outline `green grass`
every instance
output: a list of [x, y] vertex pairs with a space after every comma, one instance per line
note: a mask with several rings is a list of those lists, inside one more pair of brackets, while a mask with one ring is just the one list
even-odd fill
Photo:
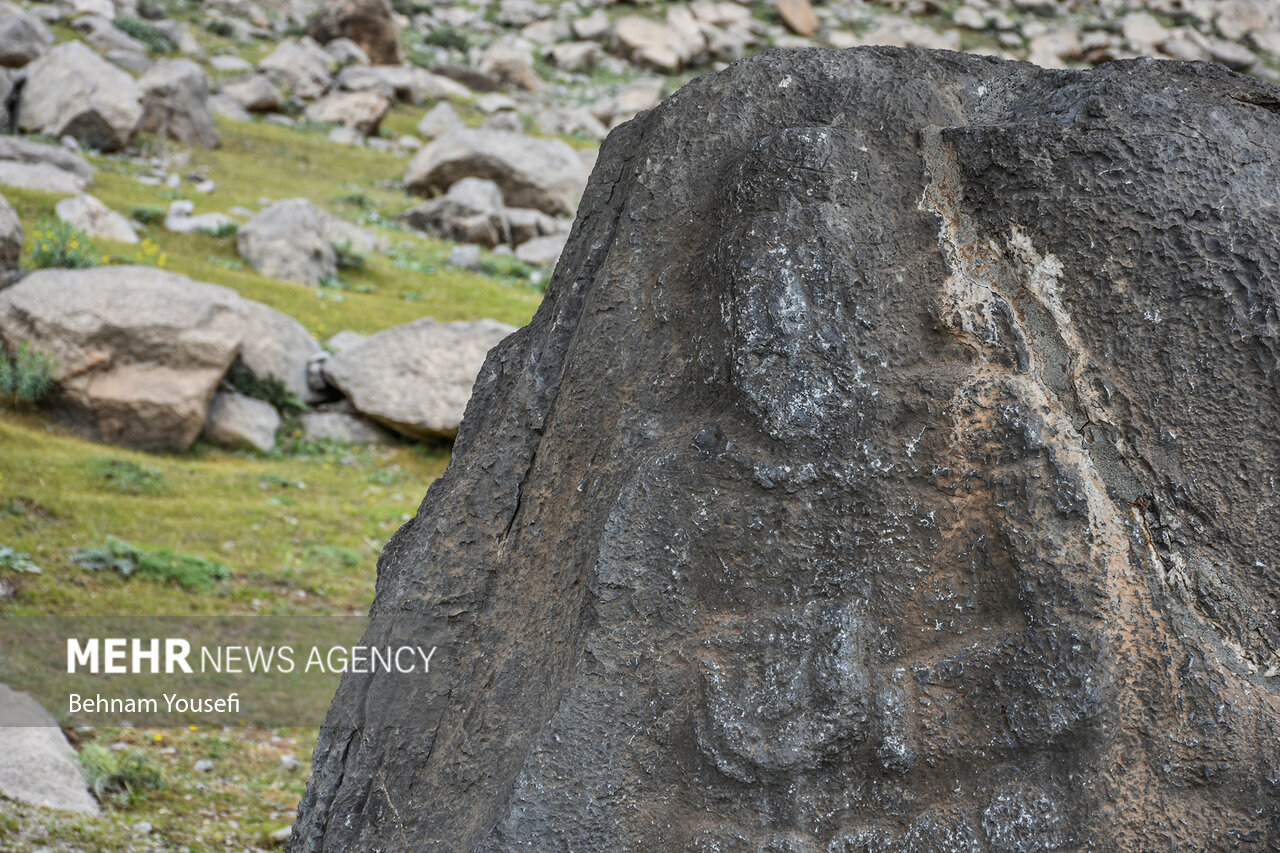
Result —
[[[101, 251], [115, 261], [154, 263], [203, 281], [220, 284], [296, 318], [321, 339], [344, 329], [367, 334], [427, 316], [445, 322], [488, 317], [517, 326], [528, 322], [543, 296], [537, 289], [467, 271], [448, 269], [440, 261], [451, 245], [398, 228], [388, 218], [415, 203], [398, 186], [407, 161], [389, 154], [338, 146], [305, 131], [260, 123], [221, 122], [222, 148], [195, 153], [186, 172], [204, 165], [218, 186], [212, 197], [190, 192], [199, 212], [225, 211], [236, 204], [256, 211], [259, 198], [281, 199], [306, 196], [348, 219], [366, 224], [382, 236], [398, 258], [417, 258], [434, 272], [422, 273], [380, 252], [366, 257], [363, 268], [342, 270], [342, 280], [352, 288], [337, 299], [322, 290], [267, 278], [243, 263], [236, 251], [234, 237], [171, 233], [158, 226], [150, 228], [146, 236], [158, 250], [99, 241]], [[172, 190], [137, 183], [131, 163], [98, 156], [95, 184], [90, 191], [113, 209], [123, 211], [167, 205], [176, 196]], [[6, 187], [3, 191], [30, 233], [51, 212], [58, 195]]]

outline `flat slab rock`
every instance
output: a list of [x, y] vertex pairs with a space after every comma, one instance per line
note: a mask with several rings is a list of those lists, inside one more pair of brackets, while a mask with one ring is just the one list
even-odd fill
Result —
[[1280, 430], [1280, 90], [1211, 65], [1134, 61], [1069, 72], [942, 52], [871, 48], [766, 52], [698, 80], [608, 137], [547, 296], [532, 324], [506, 339], [486, 358], [447, 472], [383, 552], [365, 643], [438, 646], [428, 674], [345, 674], [322, 732], [290, 849], [785, 851], [1151, 851], [1277, 848], [1280, 819]]
[[340, 351], [323, 363], [326, 379], [345, 394], [357, 411], [410, 438], [455, 437], [475, 382], [489, 350], [514, 331], [514, 327], [491, 320], [442, 324], [427, 318], [380, 332]]

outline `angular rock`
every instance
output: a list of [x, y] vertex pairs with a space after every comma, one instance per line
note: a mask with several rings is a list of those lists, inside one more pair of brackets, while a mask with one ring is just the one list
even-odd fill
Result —
[[818, 21], [809, 0], [775, 0], [775, 7], [781, 20], [786, 27], [796, 34], [804, 36], [813, 36], [818, 31]]
[[666, 26], [648, 18], [633, 15], [623, 17], [616, 22], [614, 30], [617, 44], [625, 56], [636, 64], [665, 73], [675, 72], [686, 66], [698, 64], [706, 58], [706, 42], [687, 10], [672, 7]]
[[114, 25], [109, 18], [98, 15], [88, 15], [77, 18], [73, 23], [74, 28], [84, 36], [86, 41], [98, 51], [110, 57], [114, 53], [139, 56], [145, 58], [148, 52], [147, 45], [126, 33]]
[[342, 38], [348, 39], [357, 45], [374, 65], [399, 65], [403, 60], [399, 36], [392, 8], [388, 0], [329, 0], [309, 22], [307, 30], [310, 37], [323, 44]]
[[547, 54], [548, 61], [554, 66], [563, 70], [572, 72], [589, 70], [594, 67], [602, 55], [599, 45], [590, 41], [560, 43], [551, 47]]
[[340, 65], [344, 67], [350, 65], [368, 66], [370, 62], [369, 57], [359, 45], [347, 38], [338, 38], [323, 44], [325, 51]]
[[277, 433], [281, 423], [280, 415], [270, 403], [237, 393], [224, 391], [215, 394], [210, 405], [208, 417], [202, 434], [211, 442], [226, 447], [267, 451], [274, 447]]
[[337, 123], [366, 136], [376, 133], [381, 121], [386, 117], [391, 105], [388, 99], [376, 93], [375, 92], [346, 92], [330, 94], [308, 106], [305, 112], [306, 117], [312, 121], [328, 123]]
[[516, 329], [492, 320], [443, 324], [427, 318], [380, 332], [334, 355], [323, 367], [330, 383], [345, 394], [357, 411], [412, 439], [456, 436], [473, 384], [489, 350]]
[[57, 137], [69, 135], [87, 147], [106, 152], [115, 151], [127, 145], [134, 137], [142, 118], [141, 91], [129, 75], [107, 62], [82, 43], [73, 41], [61, 44], [28, 66], [26, 83], [22, 90], [18, 112], [18, 126], [24, 132]]
[[290, 199], [272, 204], [239, 228], [237, 235], [238, 253], [259, 272], [268, 276], [309, 285], [314, 285], [337, 275], [337, 255], [326, 231], [326, 215], [307, 199]]
[[401, 215], [402, 219], [413, 228], [444, 239], [492, 247], [511, 241], [503, 209], [503, 197], [501, 189], [494, 182], [477, 178], [465, 178], [452, 185], [444, 196], [423, 202]]
[[0, 794], [6, 798], [42, 807], [96, 815], [100, 809], [87, 789], [75, 755], [53, 717], [28, 694], [0, 684], [0, 774]]
[[303, 325], [296, 320], [260, 303], [245, 299], [245, 335], [239, 354], [240, 360], [252, 373], [261, 378], [272, 377], [280, 381], [286, 389], [304, 402], [311, 403], [326, 399], [326, 395], [313, 389], [309, 381], [308, 365], [322, 350]]
[[143, 93], [143, 110], [142, 129], [158, 135], [174, 139], [187, 145], [209, 148], [217, 147], [219, 139], [210, 109], [208, 79], [199, 65], [187, 58], [159, 61], [139, 79], [138, 84]]
[[454, 108], [447, 102], [441, 102], [426, 113], [417, 126], [417, 133], [426, 140], [433, 140], [454, 131], [463, 129], [464, 125]]
[[454, 81], [414, 66], [349, 66], [340, 72], [336, 81], [339, 88], [349, 91], [372, 91], [389, 99], [396, 99], [413, 104], [420, 104], [449, 97], [470, 97], [470, 91]]
[[23, 230], [21, 220], [5, 198], [0, 195], [0, 289], [16, 279], [20, 274], [20, 262], [23, 249]]
[[607, 39], [611, 30], [609, 19], [603, 9], [595, 9], [590, 14], [574, 20], [571, 25], [574, 35], [581, 40], [602, 41]]
[[149, 450], [186, 450], [196, 438], [205, 422], [210, 398], [241, 344], [244, 328], [243, 301], [232, 291], [147, 266], [113, 266], [82, 270], [39, 270], [0, 293], [0, 337], [11, 349], [23, 341], [54, 358], [59, 366], [51, 404], [55, 414], [84, 436], [97, 440]]
[[499, 39], [487, 47], [481, 55], [478, 67], [481, 72], [490, 75], [501, 85], [514, 86], [534, 93], [543, 87], [534, 67], [532, 46], [522, 39]]
[[54, 42], [54, 37], [45, 24], [19, 7], [11, 3], [0, 3], [0, 66], [16, 68], [24, 66], [45, 54]]
[[446, 473], [383, 552], [364, 644], [437, 647], [428, 673], [346, 673], [321, 734], [291, 843], [293, 851], [399, 849], [407, 838], [423, 850], [1064, 851], [1229, 850], [1280, 844], [1280, 704], [1276, 686], [1280, 585], [1280, 389], [1278, 88], [1213, 65], [1131, 61], [1073, 72], [950, 53], [878, 49], [765, 52], [696, 81], [607, 139], [556, 276], [533, 322], [489, 353]]
[[233, 99], [249, 112], [277, 112], [284, 108], [284, 97], [278, 87], [265, 75], [256, 75], [226, 82], [221, 85], [221, 93]]
[[330, 89], [332, 82], [331, 68], [334, 64], [333, 59], [311, 37], [285, 39], [273, 52], [259, 62], [258, 67], [276, 86], [290, 89], [298, 98], [311, 99], [321, 96]]
[[529, 137], [517, 134], [463, 129], [447, 134], [424, 147], [410, 162], [405, 175], [405, 184], [410, 191], [421, 194], [439, 193], [464, 177], [478, 177], [494, 181], [501, 189], [506, 202], [515, 206], [536, 208], [552, 215], [573, 214], [584, 184], [579, 162], [572, 148], [560, 140]]
[[112, 210], [92, 195], [83, 194], [59, 201], [55, 206], [55, 213], [58, 219], [93, 237], [131, 244], [139, 243], [139, 239], [128, 218], [117, 212]]

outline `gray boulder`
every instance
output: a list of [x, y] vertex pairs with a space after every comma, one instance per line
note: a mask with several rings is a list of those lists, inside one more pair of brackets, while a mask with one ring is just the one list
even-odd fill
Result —
[[470, 92], [465, 87], [447, 78], [434, 74], [416, 66], [349, 66], [338, 73], [336, 80], [337, 87], [346, 91], [372, 91], [390, 100], [398, 100], [414, 104], [420, 104], [448, 97], [470, 97]]
[[443, 238], [462, 243], [473, 243], [491, 248], [511, 241], [504, 214], [502, 191], [494, 182], [478, 178], [464, 178], [451, 186], [446, 195], [421, 203], [400, 216], [412, 228]]
[[69, 135], [88, 148], [109, 152], [122, 148], [132, 141], [142, 119], [142, 92], [128, 74], [107, 62], [81, 42], [66, 42], [54, 48], [27, 67], [27, 81], [21, 92], [18, 113], [18, 126], [24, 132], [57, 137]]
[[413, 157], [406, 171], [405, 184], [411, 192], [427, 195], [445, 191], [456, 182], [467, 177], [478, 177], [493, 181], [500, 187], [507, 203], [519, 207], [535, 208], [551, 215], [573, 214], [585, 183], [579, 159], [573, 149], [560, 140], [529, 137], [520, 134], [463, 129], [449, 133], [426, 146]]
[[55, 215], [62, 221], [92, 237], [105, 239], [130, 244], [138, 243], [139, 239], [129, 220], [121, 214], [112, 210], [92, 195], [84, 194], [59, 201], [55, 206]]
[[190, 59], [176, 59], [159, 61], [139, 79], [138, 84], [143, 93], [143, 110], [142, 129], [193, 146], [212, 148], [220, 144], [210, 108], [208, 80], [202, 68]]
[[56, 359], [58, 370], [51, 402], [57, 416], [87, 438], [149, 450], [186, 450], [199, 434], [205, 422], [210, 398], [242, 343], [245, 322], [243, 301], [233, 291], [149, 267], [115, 266], [81, 270], [50, 269], [34, 272], [0, 293], [0, 337], [11, 349], [23, 341]]
[[254, 75], [226, 82], [221, 85], [221, 93], [237, 102], [247, 112], [275, 112], [284, 108], [284, 97], [279, 88], [265, 75]]
[[342, 350], [324, 363], [325, 374], [331, 384], [342, 391], [358, 411], [410, 438], [451, 437], [456, 435], [473, 385], [488, 351], [516, 329], [491, 320], [442, 324], [430, 319], [424, 319], [377, 333], [361, 343]]
[[191, 200], [178, 200], [171, 203], [164, 221], [165, 230], [177, 233], [198, 233], [217, 234], [225, 227], [236, 224], [234, 219], [224, 214], [215, 212], [194, 215], [195, 205]]
[[321, 350], [319, 345], [298, 321], [267, 306], [250, 300], [245, 300], [246, 317], [245, 336], [239, 354], [240, 359], [251, 372], [260, 377], [274, 377], [302, 401], [309, 403], [325, 399], [326, 395], [312, 389], [308, 377], [308, 364]]
[[30, 695], [0, 684], [0, 772], [0, 795], [6, 798], [46, 808], [92, 814], [98, 814], [98, 805], [88, 790], [73, 751], [53, 717]]
[[427, 673], [346, 673], [321, 732], [290, 844], [293, 851], [400, 849], [407, 838], [423, 850], [882, 851], [897, 853], [1248, 850], [1280, 844], [1280, 657], [1280, 205], [1280, 88], [1211, 64], [1137, 60], [1068, 72], [942, 51], [866, 48], [766, 51], [692, 83], [607, 139], [556, 275], [532, 323], [489, 353], [446, 473], [383, 552], [363, 646], [409, 642], [438, 650]]
[[237, 393], [222, 391], [215, 394], [210, 405], [203, 433], [210, 442], [226, 447], [267, 451], [274, 447], [277, 433], [281, 423], [280, 415], [270, 403]]
[[23, 249], [23, 230], [21, 221], [16, 213], [4, 197], [0, 195], [0, 289], [17, 278], [20, 273], [20, 262]]
[[332, 84], [332, 69], [335, 63], [319, 44], [309, 38], [288, 38], [279, 44], [273, 52], [259, 62], [258, 68], [269, 77], [276, 86], [290, 89], [298, 98], [313, 99], [326, 93]]
[[37, 18], [12, 3], [0, 3], [0, 66], [13, 67], [23, 67], [46, 53], [54, 42], [54, 37], [46, 25]]
[[326, 218], [322, 211], [307, 199], [292, 199], [273, 203], [240, 227], [237, 233], [237, 248], [240, 255], [263, 275], [310, 285], [314, 285], [337, 274], [337, 255], [326, 231]]
[[379, 126], [388, 113], [391, 105], [388, 99], [374, 92], [365, 91], [332, 93], [309, 105], [304, 113], [308, 119], [316, 122], [340, 124], [365, 136], [376, 133]]

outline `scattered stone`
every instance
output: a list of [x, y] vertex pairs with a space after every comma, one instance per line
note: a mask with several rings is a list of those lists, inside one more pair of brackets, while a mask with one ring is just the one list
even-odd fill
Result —
[[480, 248], [476, 245], [469, 244], [455, 247], [451, 249], [446, 259], [446, 264], [451, 267], [459, 269], [478, 270], [480, 262]]
[[193, 769], [197, 772], [211, 772], [214, 768], [214, 763], [208, 759], [201, 759], [194, 762]]
[[322, 390], [314, 389], [309, 381], [308, 364], [322, 351], [319, 345], [298, 321], [261, 303], [245, 300], [245, 337], [239, 353], [240, 360], [253, 374], [261, 378], [273, 377], [282, 383], [287, 391], [306, 403], [320, 402], [328, 397]]
[[0, 684], [0, 775], [0, 796], [45, 808], [93, 814], [99, 813], [98, 805], [88, 791], [74, 753], [53, 717], [30, 695]]
[[149, 450], [186, 450], [205, 424], [209, 400], [241, 344], [244, 327], [243, 301], [233, 291], [146, 266], [110, 266], [83, 270], [52, 269], [35, 271], [0, 293], [0, 337], [11, 347], [24, 340], [54, 358], [59, 367], [50, 406], [55, 416], [87, 438]]
[[463, 129], [465, 126], [455, 110], [448, 102], [441, 102], [425, 114], [417, 126], [417, 133], [426, 140], [433, 140], [454, 131]]
[[114, 25], [111, 20], [99, 15], [86, 15], [75, 19], [72, 26], [84, 36], [86, 41], [98, 51], [110, 57], [113, 53], [146, 57], [148, 52], [145, 44], [129, 35]]
[[661, 101], [663, 90], [663, 81], [659, 79], [648, 79], [634, 82], [623, 88], [611, 97], [604, 98], [592, 105], [589, 111], [606, 127], [614, 127], [623, 122], [629, 120], [639, 113], [653, 108]]
[[365, 136], [375, 134], [391, 107], [389, 99], [373, 92], [341, 92], [328, 95], [307, 106], [305, 114], [310, 121], [340, 124]]
[[209, 105], [212, 114], [236, 121], [248, 121], [252, 119], [252, 115], [236, 99], [224, 94], [215, 94], [210, 96]]
[[274, 447], [277, 433], [281, 422], [280, 415], [270, 403], [233, 392], [221, 391], [215, 394], [210, 405], [208, 417], [202, 434], [210, 441], [223, 447], [252, 449], [267, 451]]
[[443, 324], [428, 318], [371, 335], [365, 342], [334, 355], [324, 366], [328, 381], [343, 392], [358, 411], [411, 438], [455, 437], [473, 384], [489, 350], [515, 329], [492, 320]]
[[349, 66], [340, 72], [336, 80], [336, 86], [347, 91], [372, 91], [390, 100], [395, 99], [413, 104], [420, 104], [449, 97], [470, 97], [470, 92], [464, 87], [452, 80], [413, 66]]
[[22, 131], [56, 137], [70, 135], [89, 148], [106, 152], [116, 151], [129, 143], [137, 131], [142, 118], [142, 93], [129, 75], [104, 60], [81, 42], [61, 43], [27, 67], [27, 81], [22, 90], [18, 114], [18, 125]]
[[1156, 45], [1163, 43], [1169, 36], [1168, 30], [1151, 14], [1144, 12], [1132, 12], [1124, 17], [1122, 24], [1122, 32], [1123, 36], [1135, 50], [1148, 53], [1154, 50]]
[[138, 84], [143, 94], [143, 116], [141, 129], [177, 140], [187, 145], [212, 148], [220, 143], [209, 106], [209, 90], [207, 77], [199, 65], [187, 58], [159, 61], [139, 79]]
[[38, 19], [12, 3], [0, 3], [0, 66], [20, 68], [44, 55], [54, 43], [54, 37], [46, 25]]
[[292, 754], [282, 754], [279, 759], [279, 767], [286, 772], [296, 770], [301, 766], [297, 757]]
[[328, 0], [307, 26], [308, 35], [320, 43], [331, 42], [336, 39], [344, 38], [354, 42], [373, 65], [400, 65], [403, 61], [399, 36], [391, 6], [387, 0]]
[[501, 188], [505, 200], [514, 206], [535, 208], [552, 215], [573, 214], [585, 181], [577, 156], [571, 147], [559, 140], [527, 137], [519, 134], [481, 131], [464, 129], [447, 134], [426, 146], [410, 161], [405, 178], [406, 187], [412, 192], [426, 194], [443, 191], [464, 177], [479, 177], [494, 181]]
[[222, 213], [213, 212], [194, 216], [195, 203], [189, 200], [178, 200], [171, 203], [164, 222], [166, 230], [176, 233], [201, 233], [216, 234], [229, 227], [236, 224], [235, 220]]
[[110, 240], [128, 244], [137, 244], [139, 239], [128, 218], [117, 212], [112, 210], [92, 195], [83, 194], [70, 198], [64, 199], [55, 204], [55, 215], [62, 221], [92, 237]]
[[272, 842], [282, 844], [287, 843], [290, 839], [292, 828], [292, 824], [278, 829], [270, 833], [269, 838]]

